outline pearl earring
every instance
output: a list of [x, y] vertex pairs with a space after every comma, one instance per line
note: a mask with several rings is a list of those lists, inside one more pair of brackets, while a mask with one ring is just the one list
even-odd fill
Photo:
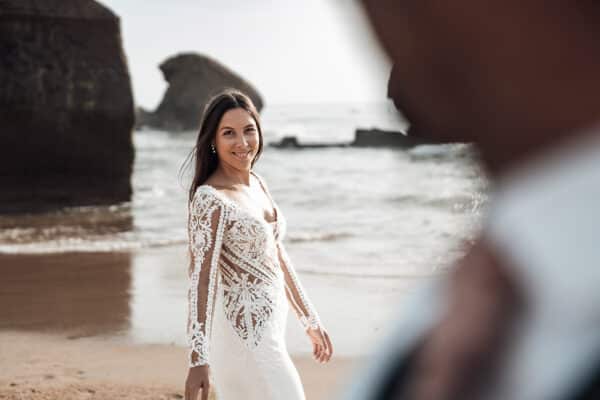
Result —
[[216, 154], [216, 150], [214, 144], [213, 145], [212, 143], [210, 147], [213, 154]]

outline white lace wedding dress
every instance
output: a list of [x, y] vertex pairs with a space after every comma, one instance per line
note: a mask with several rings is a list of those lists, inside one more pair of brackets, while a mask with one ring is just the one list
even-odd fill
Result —
[[269, 222], [252, 214], [209, 185], [199, 186], [190, 204], [189, 215], [189, 235], [192, 260], [190, 275], [188, 335], [190, 346], [190, 366], [209, 364], [219, 400], [259, 399], [264, 400], [299, 400], [305, 398], [300, 379], [287, 351], [284, 336], [289, 302], [305, 328], [316, 328], [320, 325], [319, 318], [304, 293], [282, 243], [285, 230], [284, 219], [261, 180], [263, 189], [273, 204], [276, 220]]

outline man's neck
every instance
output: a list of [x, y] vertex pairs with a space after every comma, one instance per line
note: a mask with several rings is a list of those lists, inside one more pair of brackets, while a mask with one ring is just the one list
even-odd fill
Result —
[[[569, 119], [564, 115], [558, 118], [550, 116], [538, 120], [543, 122], [528, 126], [524, 125], [518, 128], [507, 129], [494, 135], [488, 135], [478, 143], [482, 159], [491, 176], [495, 178], [526, 163], [530, 160], [541, 156], [545, 153], [554, 149], [558, 149], [568, 143], [577, 140], [584, 140], [588, 137], [597, 134], [600, 121], [600, 112], [595, 111], [582, 114]], [[582, 107], [575, 111], [582, 111]]]

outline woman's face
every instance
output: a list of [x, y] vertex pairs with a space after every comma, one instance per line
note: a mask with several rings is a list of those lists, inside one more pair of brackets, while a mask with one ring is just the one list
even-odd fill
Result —
[[250, 170], [253, 161], [259, 149], [260, 139], [257, 125], [253, 117], [245, 110], [241, 108], [235, 108], [224, 113], [222, 117], [216, 132], [214, 144], [219, 160], [219, 162], [239, 170]]

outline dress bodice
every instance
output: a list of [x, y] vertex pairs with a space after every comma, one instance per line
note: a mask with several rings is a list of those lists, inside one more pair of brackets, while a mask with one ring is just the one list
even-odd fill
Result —
[[320, 323], [316, 313], [306, 297], [283, 245], [286, 226], [285, 218], [261, 181], [263, 188], [275, 207], [277, 219], [271, 223], [253, 214], [213, 187], [204, 184], [198, 187], [190, 205], [189, 222], [190, 252], [192, 257], [189, 294], [190, 304], [188, 331], [191, 348], [190, 365], [200, 365], [208, 363], [211, 323], [217, 286], [220, 285], [226, 316], [235, 332], [248, 348], [256, 348], [261, 340], [263, 331], [273, 311], [278, 291], [284, 286], [291, 304], [305, 328], [316, 328]]

